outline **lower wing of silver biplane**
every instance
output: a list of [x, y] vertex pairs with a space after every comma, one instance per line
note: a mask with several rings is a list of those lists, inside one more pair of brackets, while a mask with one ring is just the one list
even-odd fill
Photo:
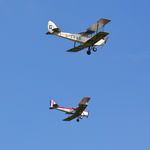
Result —
[[70, 121], [80, 116], [81, 116], [81, 115], [87, 106], [88, 104], [89, 99], [90, 101], [90, 97], [84, 97], [81, 101], [78, 106], [78, 109], [77, 107], [75, 113], [71, 116], [70, 116], [67, 118], [62, 121]]
[[77, 52], [82, 50], [88, 47], [94, 46], [95, 42], [96, 43], [108, 35], [110, 34], [106, 32], [100, 32], [98, 33], [88, 40], [82, 45], [80, 45], [77, 47], [75, 47], [69, 50], [66, 51], [68, 52]]

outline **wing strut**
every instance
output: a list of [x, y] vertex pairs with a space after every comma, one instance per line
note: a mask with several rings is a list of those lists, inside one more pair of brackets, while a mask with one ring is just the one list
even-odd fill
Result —
[[76, 46], [76, 42], [74, 42], [74, 49]]

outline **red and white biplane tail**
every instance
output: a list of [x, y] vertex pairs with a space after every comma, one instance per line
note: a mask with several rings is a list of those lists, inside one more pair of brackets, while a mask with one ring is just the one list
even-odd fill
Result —
[[56, 102], [53, 100], [51, 100], [50, 103], [50, 108], [48, 109], [55, 109], [59, 107], [57, 103], [56, 105]]

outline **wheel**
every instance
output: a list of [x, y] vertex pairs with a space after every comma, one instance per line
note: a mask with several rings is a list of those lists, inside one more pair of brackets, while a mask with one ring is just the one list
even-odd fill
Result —
[[81, 120], [78, 119], [75, 121], [79, 122]]
[[91, 55], [91, 51], [88, 50], [87, 53], [89, 55]]
[[97, 48], [95, 47], [93, 47], [93, 51], [96, 52], [97, 50]]
[[83, 116], [80, 116], [80, 119], [83, 119]]

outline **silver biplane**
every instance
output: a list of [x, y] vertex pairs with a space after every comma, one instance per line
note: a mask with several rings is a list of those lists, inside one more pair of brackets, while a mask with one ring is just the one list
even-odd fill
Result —
[[[103, 18], [102, 18], [99, 20], [94, 24], [87, 29], [86, 32], [83, 32], [76, 34], [61, 32], [60, 28], [59, 28], [51, 21], [48, 22], [48, 32], [45, 34], [49, 35], [53, 34], [60, 37], [74, 41], [74, 47], [66, 52], [77, 52], [82, 50], [86, 48], [88, 48], [87, 53], [89, 55], [91, 54], [91, 50], [93, 50], [95, 53], [97, 50], [96, 46], [101, 46], [105, 45], [108, 39], [108, 36], [106, 39], [105, 37], [110, 34], [107, 32], [102, 31], [98, 32], [101, 28], [103, 28], [106, 24], [110, 22], [111, 20]], [[76, 42], [81, 44], [78, 46], [76, 46]]]

